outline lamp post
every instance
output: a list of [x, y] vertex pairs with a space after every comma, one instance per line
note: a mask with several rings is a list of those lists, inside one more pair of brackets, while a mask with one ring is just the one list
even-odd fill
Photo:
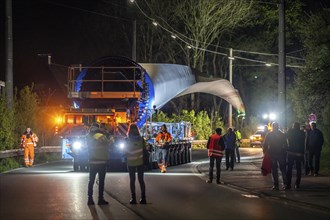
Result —
[[[232, 78], [233, 62], [233, 58], [234, 60], [233, 54], [233, 50], [234, 49], [230, 48], [229, 53], [229, 81], [232, 85]], [[228, 118], [229, 127], [232, 127], [232, 104], [229, 103], [229, 120]]]
[[278, 69], [278, 113], [281, 113], [280, 120], [280, 125], [282, 125], [286, 130], [286, 125], [287, 121], [286, 116], [286, 85], [285, 68], [286, 64], [285, 45], [285, 5], [284, 7], [285, 2], [284, 0], [280, 0], [279, 3], [279, 36], [278, 61], [279, 64]]

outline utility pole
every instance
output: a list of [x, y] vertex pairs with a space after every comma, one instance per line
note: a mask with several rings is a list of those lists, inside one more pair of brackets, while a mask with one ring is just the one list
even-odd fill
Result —
[[133, 24], [133, 28], [132, 33], [133, 31], [132, 38], [132, 60], [135, 61], [136, 61], [136, 20], [133, 20], [132, 26]]
[[7, 99], [7, 105], [9, 109], [13, 109], [13, 47], [12, 26], [12, 0], [6, 0], [6, 39], [5, 43], [6, 47], [6, 84], [5, 84]]
[[[233, 50], [234, 49], [230, 48], [229, 53], [229, 80], [232, 85], [232, 77], [233, 63], [232, 65], [233, 61]], [[232, 104], [229, 103], [229, 112], [228, 119], [229, 127], [232, 127]]]
[[282, 128], [286, 129], [287, 125], [286, 110], [286, 75], [285, 70], [286, 64], [285, 43], [285, 0], [280, 0], [278, 5], [279, 11], [279, 36], [278, 61], [279, 65], [278, 66], [278, 106], [279, 122], [282, 127]]

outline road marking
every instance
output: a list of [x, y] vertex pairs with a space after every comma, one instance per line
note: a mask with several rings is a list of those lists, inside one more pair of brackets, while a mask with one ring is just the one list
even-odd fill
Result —
[[261, 198], [259, 196], [251, 194], [241, 194], [241, 196], [249, 198]]

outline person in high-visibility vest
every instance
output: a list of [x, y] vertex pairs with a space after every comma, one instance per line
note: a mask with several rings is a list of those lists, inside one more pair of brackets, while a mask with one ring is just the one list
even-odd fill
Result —
[[223, 152], [225, 148], [225, 144], [222, 135], [221, 137], [222, 129], [220, 128], [215, 129], [216, 133], [211, 135], [209, 138], [207, 143], [208, 155], [210, 159], [209, 174], [209, 179], [205, 182], [210, 183], [212, 183], [213, 177], [214, 159], [216, 162], [216, 184], [220, 184], [221, 165], [221, 161], [223, 156]]
[[[234, 132], [236, 136], [236, 140], [235, 153], [235, 162], [238, 161], [236, 162], [240, 163], [240, 152], [239, 150], [241, 142], [241, 134], [239, 130], [235, 128], [234, 131]], [[236, 159], [237, 157], [237, 161]]]
[[37, 135], [31, 131], [31, 128], [27, 128], [26, 130], [21, 137], [21, 142], [20, 147], [23, 148], [24, 148], [24, 159], [25, 167], [29, 167], [33, 166], [35, 154], [34, 156], [34, 149], [37, 145], [38, 139]]
[[140, 185], [141, 195], [140, 204], [146, 204], [145, 184], [144, 179], [144, 175], [143, 150], [147, 148], [147, 144], [145, 140], [141, 136], [138, 128], [136, 124], [131, 124], [128, 131], [127, 144], [126, 151], [127, 163], [130, 180], [130, 188], [132, 197], [129, 204], [137, 204], [136, 199], [135, 183], [136, 177], [136, 173], [137, 171], [138, 180]]
[[167, 130], [167, 128], [165, 124], [163, 124], [161, 128], [161, 132], [158, 133], [155, 139], [156, 145], [157, 147], [158, 165], [162, 173], [164, 173], [166, 172], [166, 168], [168, 164], [167, 161], [167, 156], [169, 148], [169, 144], [172, 140], [172, 136], [171, 135]]
[[107, 168], [107, 163], [109, 159], [109, 150], [110, 146], [114, 143], [112, 138], [108, 139], [103, 131], [98, 124], [95, 123], [90, 127], [89, 132], [86, 138], [87, 144], [88, 145], [89, 161], [90, 170], [89, 171], [88, 194], [88, 200], [87, 205], [94, 205], [93, 196], [93, 188], [96, 176], [98, 173], [99, 181], [98, 205], [106, 205], [110, 204], [104, 199], [104, 191], [105, 179]]

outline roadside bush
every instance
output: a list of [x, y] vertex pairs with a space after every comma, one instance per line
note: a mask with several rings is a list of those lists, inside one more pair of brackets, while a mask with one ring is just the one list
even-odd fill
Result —
[[0, 173], [8, 170], [19, 168], [21, 166], [20, 161], [20, 159], [18, 158], [4, 158], [0, 160]]

